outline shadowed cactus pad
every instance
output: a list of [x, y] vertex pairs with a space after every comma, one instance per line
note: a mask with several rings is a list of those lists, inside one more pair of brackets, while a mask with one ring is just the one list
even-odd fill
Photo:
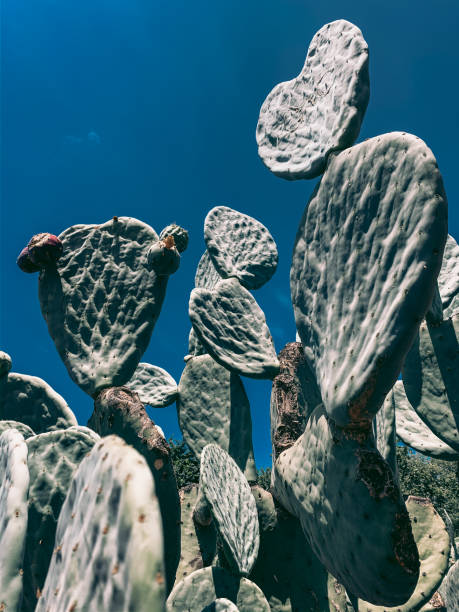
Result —
[[26, 439], [37, 434], [28, 426], [23, 423], [11, 420], [0, 420], [0, 434], [10, 429], [15, 429]]
[[222, 278], [236, 277], [246, 289], [257, 289], [266, 283], [272, 276], [277, 268], [278, 256], [277, 247], [268, 229], [258, 221], [249, 216], [224, 206], [219, 206], [212, 209], [206, 216], [204, 227], [204, 235], [209, 255], [215, 268]]
[[216, 269], [207, 249], [203, 254], [198, 264], [195, 276], [195, 284], [196, 288], [204, 288], [210, 290], [212, 290], [215, 286], [222, 278]]
[[99, 441], [77, 470], [60, 515], [56, 533], [56, 545], [45, 585], [35, 612], [61, 612], [71, 610], [89, 612], [127, 612], [133, 610], [137, 612], [160, 612], [164, 611], [165, 583], [161, 518], [152, 475], [143, 457], [118, 437], [110, 436]]
[[264, 314], [250, 293], [234, 278], [219, 281], [212, 292], [205, 289], [195, 289], [191, 292], [189, 311], [191, 321], [199, 339], [215, 360], [223, 366], [240, 374], [254, 378], [272, 378], [277, 374], [279, 366], [271, 335], [268, 328]]
[[274, 496], [298, 518], [311, 548], [330, 573], [351, 593], [356, 596], [379, 605], [393, 606], [404, 602], [412, 593], [418, 580], [419, 564], [418, 554], [411, 530], [409, 517], [391, 469], [379, 454], [371, 437], [357, 441], [351, 439], [327, 416], [322, 406], [313, 412], [302, 435], [292, 447], [282, 453], [275, 464]]
[[357, 138], [369, 98], [368, 47], [359, 29], [348, 21], [337, 20], [322, 27], [315, 35], [311, 42], [303, 69], [296, 78], [279, 84], [271, 91], [262, 106], [256, 133], [259, 155], [267, 167], [276, 175], [290, 180], [313, 178], [323, 172], [329, 153], [337, 149], [343, 149], [352, 145]]
[[233, 459], [223, 450], [215, 444], [209, 444], [204, 449], [201, 456], [200, 485], [204, 496], [210, 505], [216, 528], [222, 539], [226, 558], [234, 571], [242, 575], [247, 575], [250, 571], [257, 558], [259, 545], [259, 529], [256, 505], [247, 481]]
[[248, 579], [235, 576], [222, 568], [216, 567], [208, 567], [194, 572], [177, 584], [168, 598], [166, 608], [167, 612], [202, 612], [203, 608], [214, 603], [216, 599], [228, 599], [234, 603], [240, 612], [270, 612], [270, 607], [259, 587]]
[[217, 599], [211, 604], [203, 609], [202, 612], [239, 612], [238, 607], [234, 603], [229, 600], [224, 598]]
[[11, 612], [18, 612], [22, 598], [23, 584], [23, 560], [28, 519], [29, 470], [27, 464], [27, 446], [22, 435], [16, 430], [11, 429], [0, 435], [0, 610]]
[[389, 133], [366, 141], [331, 157], [325, 173], [307, 206], [296, 237], [290, 279], [296, 323], [307, 357], [315, 369], [324, 404], [328, 413], [340, 426], [365, 427], [370, 423], [396, 379], [419, 325], [431, 303], [447, 233], [447, 205], [441, 177], [434, 157], [423, 141], [409, 134]]
[[16, 420], [28, 425], [34, 432], [39, 433], [60, 429], [64, 429], [77, 424], [76, 418], [64, 399], [43, 380], [37, 377], [11, 372], [6, 377], [0, 380], [0, 420]]
[[177, 411], [179, 423], [184, 439], [197, 458], [200, 459], [203, 448], [210, 443], [216, 443], [227, 452], [235, 461], [248, 480], [256, 481], [256, 473], [252, 443], [252, 425], [249, 401], [240, 377], [220, 365], [209, 355], [201, 355], [188, 360], [179, 384], [179, 396], [177, 402]]
[[0, 351], [0, 377], [2, 377], [6, 375], [10, 371], [12, 366], [12, 362], [11, 358], [8, 354], [3, 351]]
[[396, 446], [397, 442], [396, 431], [396, 421], [395, 406], [391, 392], [385, 399], [382, 407], [375, 416], [373, 424], [375, 441], [377, 449], [381, 455], [389, 465], [393, 472], [394, 476], [398, 479], [398, 469], [396, 453]]
[[139, 363], [134, 375], [126, 385], [130, 389], [137, 393], [141, 402], [156, 408], [165, 407], [175, 402], [178, 394], [178, 389], [177, 384], [170, 374], [162, 368], [146, 363]]
[[149, 226], [133, 218], [116, 217], [102, 225], [77, 225], [66, 230], [59, 237], [63, 244], [64, 252], [55, 269], [47, 268], [40, 274], [39, 291], [42, 313], [48, 324], [49, 331], [72, 379], [87, 393], [93, 397], [101, 388], [125, 384], [130, 379], [147, 347], [165, 295], [167, 277], [160, 277], [150, 270], [147, 261], [147, 253], [151, 245], [159, 239], [156, 232]]

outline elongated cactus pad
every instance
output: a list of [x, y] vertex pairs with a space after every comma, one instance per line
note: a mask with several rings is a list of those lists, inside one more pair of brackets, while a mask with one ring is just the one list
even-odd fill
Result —
[[279, 366], [271, 335], [268, 328], [264, 314], [250, 292], [240, 285], [239, 280], [231, 278], [219, 282], [211, 292], [205, 289], [194, 289], [191, 293], [189, 308], [189, 315], [198, 337], [213, 358], [223, 366], [242, 375], [254, 378], [273, 378], [278, 372]]
[[123, 385], [130, 379], [147, 347], [165, 295], [167, 276], [158, 276], [148, 267], [147, 253], [151, 245], [159, 239], [156, 232], [148, 225], [129, 217], [116, 217], [102, 225], [79, 225], [71, 227], [60, 235], [64, 250], [56, 268], [45, 269], [40, 275], [39, 292], [42, 312], [61, 358], [64, 362], [71, 377], [86, 393], [94, 397], [101, 388]]
[[88, 422], [89, 426], [102, 436], [116, 434], [137, 450], [146, 460], [154, 478], [156, 495], [159, 502], [164, 532], [166, 583], [166, 592], [170, 591], [174, 582], [180, 554], [180, 505], [176, 481], [168, 444], [146, 412], [136, 393], [126, 387], [114, 388], [101, 391], [95, 401], [93, 414]]
[[204, 449], [201, 456], [200, 483], [203, 494], [210, 505], [216, 528], [222, 539], [227, 560], [234, 571], [242, 575], [248, 575], [257, 558], [259, 545], [259, 529], [256, 505], [247, 481], [235, 462], [225, 451], [215, 444], [209, 444]]
[[0, 420], [14, 420], [22, 422], [38, 434], [43, 432], [64, 429], [77, 424], [77, 419], [63, 398], [43, 380], [37, 377], [11, 372], [6, 379], [0, 380]]
[[0, 610], [11, 612], [19, 612], [23, 589], [23, 560], [28, 518], [28, 512], [29, 472], [27, 464], [27, 446], [22, 435], [16, 430], [10, 429], [0, 435]]
[[222, 278], [218, 271], [217, 271], [209, 254], [207, 249], [203, 254], [198, 264], [195, 276], [195, 288], [204, 288], [210, 290], [212, 290], [215, 286]]
[[446, 318], [450, 316], [457, 310], [459, 310], [459, 246], [454, 238], [450, 235], [448, 235], [443, 256], [443, 260], [442, 265], [438, 279], [438, 286], [443, 308], [443, 316]]
[[450, 567], [448, 572], [444, 580], [439, 589], [439, 592], [447, 607], [447, 612], [458, 610], [459, 596], [459, 561], [456, 561], [454, 565]]
[[448, 559], [450, 543], [450, 539], [444, 523], [429, 499], [414, 496], [410, 496], [406, 502], [412, 526], [413, 534], [419, 552], [420, 562], [420, 568], [419, 579], [415, 590], [407, 602], [392, 608], [377, 606], [360, 601], [358, 605], [358, 612], [411, 612], [418, 609], [429, 601], [435, 593], [448, 569]]
[[240, 612], [270, 612], [270, 607], [259, 587], [246, 578], [235, 576], [222, 568], [216, 567], [207, 567], [192, 573], [176, 585], [168, 598], [166, 608], [167, 612], [202, 612], [203, 608], [211, 604], [218, 598], [228, 599], [236, 605]]
[[181, 551], [180, 560], [176, 575], [176, 583], [197, 570], [212, 564], [216, 556], [217, 536], [215, 528], [212, 522], [208, 525], [202, 526], [193, 519], [194, 509], [198, 499], [198, 484], [191, 484], [180, 489], [179, 493], [181, 508]]
[[28, 455], [28, 465], [30, 473], [29, 503], [27, 536], [24, 561], [24, 596], [22, 612], [27, 612], [34, 609], [44, 584], [54, 548], [55, 533], [60, 511], [68, 491], [75, 471], [85, 456], [93, 447], [95, 442], [92, 436], [76, 428], [71, 429], [46, 432], [27, 439]]
[[143, 457], [118, 437], [110, 436], [99, 441], [77, 470], [60, 515], [56, 533], [56, 546], [44, 588], [35, 612], [62, 612], [71, 610], [75, 612], [160, 612], [164, 611], [165, 585], [161, 516], [151, 473]]
[[378, 412], [374, 420], [374, 430], [377, 449], [381, 455], [389, 465], [396, 479], [398, 479], [398, 470], [396, 452], [396, 446], [397, 442], [396, 435], [396, 423], [395, 406], [391, 392], [385, 399], [382, 407]]
[[403, 442], [417, 451], [431, 457], [446, 460], [459, 460], [459, 453], [448, 445], [435, 435], [418, 415], [411, 405], [406, 396], [402, 381], [397, 381], [394, 386], [388, 397], [388, 401], [391, 401], [395, 407], [396, 423], [396, 431], [397, 435]]
[[0, 434], [10, 429], [15, 429], [26, 439], [37, 434], [28, 426], [23, 423], [11, 420], [0, 420]]
[[273, 461], [285, 450], [291, 446], [304, 431], [307, 420], [314, 409], [322, 402], [314, 374], [304, 356], [304, 352], [301, 343], [296, 342], [287, 344], [278, 355], [280, 366], [280, 372], [273, 380], [270, 409], [271, 429], [271, 436], [273, 452]]
[[276, 472], [274, 496], [299, 518], [304, 532], [313, 551], [331, 574], [353, 595], [379, 605], [393, 606], [404, 602], [412, 593], [418, 580], [419, 560], [411, 529], [409, 517], [390, 468], [377, 451], [371, 436], [359, 442], [350, 438], [327, 416], [323, 407], [319, 407], [312, 413], [304, 432], [294, 445], [280, 455], [274, 466]]
[[315, 35], [311, 42], [303, 69], [296, 78], [279, 84], [271, 91], [262, 106], [256, 133], [259, 155], [267, 167], [276, 175], [290, 180], [314, 178], [323, 172], [329, 152], [351, 146], [357, 138], [369, 98], [368, 47], [359, 28], [344, 20], [337, 20], [322, 27]]
[[413, 408], [434, 434], [455, 450], [459, 452], [459, 309], [455, 314], [438, 325], [432, 325], [425, 321], [421, 325], [418, 336], [407, 355], [403, 369], [403, 382], [407, 398]]
[[252, 425], [249, 401], [240, 377], [220, 365], [209, 355], [202, 355], [188, 360], [179, 383], [179, 396], [177, 402], [177, 411], [179, 423], [184, 439], [199, 460], [203, 449], [208, 443], [216, 443], [227, 452], [235, 461], [248, 480], [256, 481], [256, 473], [252, 442]]
[[178, 394], [178, 389], [177, 384], [170, 374], [165, 370], [159, 367], [146, 363], [140, 363], [135, 371], [133, 376], [126, 386], [138, 394], [141, 402], [156, 408], [165, 407], [175, 402]]
[[391, 133], [370, 139], [330, 158], [325, 174], [310, 200], [298, 230], [293, 257], [290, 280], [296, 323], [307, 357], [314, 366], [326, 411], [340, 426], [363, 427], [370, 423], [398, 376], [405, 356], [416, 334], [419, 324], [431, 303], [447, 233], [447, 205], [441, 177], [434, 157], [423, 141], [409, 134]]
[[267, 228], [255, 219], [225, 206], [219, 206], [214, 208], [207, 214], [204, 225], [204, 235], [209, 255], [217, 271], [223, 278], [236, 277], [246, 289], [257, 289], [266, 283], [272, 276], [277, 268], [278, 254], [275, 242]]

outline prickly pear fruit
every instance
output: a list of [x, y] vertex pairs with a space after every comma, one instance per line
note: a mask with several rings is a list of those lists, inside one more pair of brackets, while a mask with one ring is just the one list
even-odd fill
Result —
[[27, 246], [30, 259], [32, 263], [39, 267], [40, 269], [57, 261], [62, 255], [63, 251], [63, 247], [62, 243], [58, 237], [49, 233], [41, 233], [32, 237]]
[[181, 227], [175, 224], [171, 224], [162, 230], [159, 236], [159, 240], [163, 240], [169, 236], [174, 237], [175, 245], [179, 253], [181, 253], [185, 251], [188, 245], [189, 240], [189, 236], [188, 231]]
[[180, 265], [180, 253], [176, 247], [174, 237], [172, 236], [168, 236], [163, 239], [153, 244], [148, 251], [148, 266], [159, 276], [168, 276], [176, 272]]
[[18, 257], [16, 262], [18, 266], [23, 272], [30, 273], [40, 272], [40, 267], [33, 263], [30, 257], [29, 251], [28, 247], [23, 248]]

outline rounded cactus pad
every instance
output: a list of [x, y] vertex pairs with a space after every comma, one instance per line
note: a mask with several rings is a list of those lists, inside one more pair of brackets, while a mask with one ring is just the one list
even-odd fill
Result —
[[276, 244], [267, 228], [258, 221], [249, 216], [224, 206], [219, 206], [214, 208], [207, 214], [204, 225], [204, 235], [209, 255], [217, 271], [222, 278], [236, 277], [246, 289], [257, 289], [266, 283], [272, 276], [276, 270], [278, 261], [278, 253]]
[[378, 605], [392, 606], [405, 602], [415, 589], [419, 573], [419, 558], [411, 529], [410, 520], [392, 471], [376, 449], [371, 434], [367, 439], [353, 440], [328, 417], [323, 407], [318, 407], [309, 418], [305, 431], [293, 446], [282, 453], [275, 463], [274, 496], [299, 519], [312, 550], [330, 573], [353, 595]]
[[236, 605], [240, 612], [270, 612], [270, 607], [260, 588], [248, 579], [235, 576], [224, 569], [219, 567], [208, 567], [195, 571], [176, 585], [168, 598], [166, 608], [167, 612], [202, 612], [205, 607], [211, 605], [218, 599], [228, 599]]
[[429, 499], [413, 496], [409, 496], [405, 504], [411, 521], [414, 538], [419, 552], [420, 562], [420, 570], [419, 579], [414, 592], [406, 602], [395, 607], [377, 606], [360, 601], [358, 605], [358, 612], [411, 612], [419, 609], [430, 600], [439, 586], [448, 569], [448, 558], [450, 543], [450, 538], [444, 523]]
[[184, 439], [197, 458], [200, 459], [203, 448], [210, 443], [215, 443], [228, 452], [249, 480], [256, 480], [256, 471], [254, 461], [252, 442], [252, 425], [249, 400], [240, 377], [220, 365], [209, 355], [201, 355], [188, 360], [179, 384], [179, 395], [177, 403], [177, 411], [180, 428]]
[[146, 363], [139, 363], [139, 364], [132, 377], [126, 386], [137, 393], [141, 402], [157, 408], [169, 406], [176, 400], [178, 393], [177, 383], [167, 371], [159, 367]]
[[212, 357], [223, 366], [240, 374], [254, 378], [272, 378], [278, 373], [279, 365], [272, 339], [264, 314], [251, 294], [236, 279], [232, 278], [220, 281], [212, 291], [204, 289], [194, 289], [191, 293], [189, 305], [189, 316], [199, 339]]
[[436, 325], [432, 325], [426, 321], [421, 324], [418, 335], [406, 357], [403, 369], [403, 383], [408, 400], [415, 411], [436, 436], [459, 453], [459, 310], [449, 318]]
[[29, 252], [28, 247], [24, 247], [21, 251], [16, 261], [17, 265], [23, 272], [28, 273], [32, 273], [39, 272], [41, 267], [32, 262]]
[[162, 230], [158, 239], [163, 240], [171, 235], [174, 239], [175, 245], [179, 253], [183, 252], [187, 249], [189, 240], [189, 236], [188, 231], [181, 227], [175, 224], [171, 224]]
[[368, 47], [359, 29], [348, 21], [337, 20], [322, 27], [315, 35], [311, 42], [303, 69], [297, 77], [289, 81], [278, 84], [267, 97], [261, 108], [256, 134], [259, 154], [266, 166], [276, 175], [290, 180], [314, 178], [323, 172], [329, 152], [350, 147], [357, 138], [369, 98]]
[[215, 286], [222, 278], [216, 269], [208, 252], [207, 249], [203, 254], [198, 264], [195, 276], [195, 288], [204, 288], [210, 290], [214, 289]]
[[418, 415], [411, 405], [406, 395], [402, 381], [397, 381], [389, 395], [386, 401], [390, 401], [395, 408], [396, 426], [396, 431], [397, 435], [404, 443], [417, 451], [430, 457], [446, 460], [459, 460], [459, 452], [453, 449], [435, 435]]
[[324, 404], [328, 413], [340, 426], [365, 427], [370, 423], [398, 376], [405, 356], [431, 303], [447, 234], [447, 204], [441, 176], [434, 157], [423, 141], [406, 133], [391, 133], [370, 139], [331, 157], [324, 176], [311, 198], [300, 223], [295, 244], [290, 278], [292, 299], [297, 328], [308, 359], [314, 367]]
[[12, 361], [10, 356], [5, 352], [4, 351], [0, 351], [0, 377], [2, 377], [9, 373], [11, 369], [12, 365]]
[[227, 560], [234, 571], [241, 575], [249, 574], [257, 558], [259, 546], [259, 529], [256, 505], [249, 484], [235, 462], [225, 451], [215, 444], [208, 444], [204, 449], [201, 456], [200, 483], [203, 494], [210, 506], [216, 528], [222, 539]]
[[56, 545], [44, 588], [35, 612], [59, 612], [70, 610], [92, 612], [128, 611], [147, 612], [164, 610], [165, 590], [165, 577], [163, 559], [163, 544], [161, 518], [152, 475], [143, 457], [117, 436], [109, 436], [99, 441], [79, 466], [60, 514], [56, 532]]
[[23, 560], [28, 518], [29, 474], [27, 463], [27, 446], [22, 435], [16, 429], [11, 429], [0, 434], [0, 580], [0, 610], [18, 612], [22, 598], [23, 584]]
[[59, 236], [65, 249], [55, 268], [45, 268], [40, 276], [39, 293], [42, 313], [47, 322], [49, 331], [72, 379], [89, 395], [95, 396], [100, 389], [125, 384], [132, 376], [148, 344], [164, 298], [168, 277], [156, 275], [148, 266], [147, 255], [150, 246], [158, 240], [156, 232], [149, 226], [133, 218], [116, 217], [102, 225], [79, 225], [69, 228]]
[[174, 238], [169, 236], [162, 240], [158, 241], [151, 246], [148, 252], [148, 264], [153, 271], [159, 276], [168, 276], [176, 272], [180, 265], [180, 255], [175, 245]]
[[0, 434], [10, 429], [15, 429], [22, 435], [24, 439], [26, 439], [37, 434], [28, 426], [23, 423], [12, 420], [0, 420]]
[[0, 398], [0, 419], [20, 421], [31, 428], [34, 432], [39, 433], [60, 429], [64, 429], [77, 424], [77, 419], [63, 398], [43, 380], [37, 377], [11, 372], [7, 376]]
[[39, 267], [40, 269], [54, 263], [62, 256], [63, 250], [63, 246], [61, 240], [55, 235], [48, 233], [41, 233], [32, 237], [27, 246], [29, 257], [33, 264]]

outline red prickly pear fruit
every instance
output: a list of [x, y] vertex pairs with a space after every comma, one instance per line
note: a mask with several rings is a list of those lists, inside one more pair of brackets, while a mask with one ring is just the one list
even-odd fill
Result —
[[57, 236], [47, 233], [41, 233], [32, 237], [28, 244], [29, 256], [33, 263], [41, 268], [55, 262], [61, 257], [63, 249], [63, 245]]
[[175, 245], [174, 237], [168, 236], [163, 239], [153, 244], [150, 248], [147, 255], [149, 267], [155, 271], [160, 276], [167, 276], [173, 274], [179, 268], [180, 262], [180, 255]]
[[40, 271], [40, 267], [33, 263], [30, 257], [28, 247], [25, 247], [21, 252], [17, 259], [17, 264], [22, 271], [28, 273], [32, 273]]

